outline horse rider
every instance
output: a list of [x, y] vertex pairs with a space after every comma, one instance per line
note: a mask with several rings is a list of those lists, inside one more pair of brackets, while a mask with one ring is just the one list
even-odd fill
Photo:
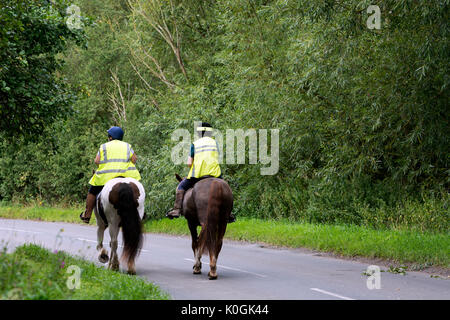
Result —
[[89, 182], [90, 186], [86, 201], [86, 210], [80, 214], [80, 218], [84, 223], [89, 223], [97, 196], [101, 191], [106, 182], [117, 177], [129, 177], [140, 181], [141, 177], [135, 165], [137, 157], [130, 144], [122, 141], [125, 132], [120, 127], [114, 126], [107, 130], [109, 142], [101, 145], [95, 159], [95, 163], [98, 167], [93, 176]]
[[[202, 179], [210, 177], [222, 178], [221, 170], [219, 164], [219, 149], [216, 141], [211, 137], [213, 129], [209, 123], [202, 122], [201, 126], [196, 129], [199, 138], [190, 146], [190, 155], [188, 158], [187, 164], [190, 169], [188, 176], [179, 183], [176, 192], [176, 196], [174, 208], [165, 215], [171, 219], [180, 217], [182, 213], [182, 206], [185, 193], [188, 189], [192, 188], [196, 183]], [[229, 223], [234, 222], [235, 218], [233, 214], [230, 214]]]

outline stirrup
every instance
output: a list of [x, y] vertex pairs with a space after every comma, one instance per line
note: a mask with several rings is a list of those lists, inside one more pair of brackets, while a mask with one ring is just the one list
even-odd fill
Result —
[[166, 217], [172, 220], [174, 218], [179, 218], [181, 215], [180, 209], [181, 210], [180, 208], [179, 211], [178, 215], [169, 214], [175, 210], [176, 209], [173, 209], [171, 210], [166, 213]]
[[90, 220], [90, 216], [89, 218], [83, 217], [83, 214], [86, 212], [83, 212], [80, 214], [80, 218], [84, 223], [89, 224]]

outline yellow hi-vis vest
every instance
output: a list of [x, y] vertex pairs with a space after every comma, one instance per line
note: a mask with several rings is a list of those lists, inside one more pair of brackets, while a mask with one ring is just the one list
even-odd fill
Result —
[[187, 178], [189, 179], [193, 177], [198, 178], [209, 175], [209, 176], [218, 177], [221, 175], [221, 170], [219, 164], [218, 150], [217, 145], [215, 140], [209, 137], [204, 137], [199, 139], [194, 142], [194, 159], [193, 164], [190, 170]]
[[100, 153], [100, 163], [98, 168], [89, 182], [90, 185], [97, 186], [102, 186], [110, 180], [119, 176], [133, 178], [137, 180], [142, 179], [134, 164], [130, 161], [133, 154], [131, 146], [127, 143], [119, 140], [113, 140], [100, 146], [99, 155]]

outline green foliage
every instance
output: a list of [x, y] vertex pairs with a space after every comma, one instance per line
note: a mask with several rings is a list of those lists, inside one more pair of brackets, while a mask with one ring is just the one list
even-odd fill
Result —
[[[17, 248], [13, 253], [8, 254], [5, 247], [0, 254], [0, 268], [1, 272], [0, 283], [0, 299], [41, 300], [149, 300], [165, 300], [170, 297], [157, 287], [140, 278], [110, 271], [78, 258], [73, 257], [62, 251], [51, 252], [36, 245], [25, 245]], [[80, 288], [71, 290], [66, 285], [67, 280], [73, 273], [67, 272], [71, 265], [79, 267], [81, 271], [80, 278]]]
[[[125, 140], [132, 144], [138, 156], [138, 165], [147, 194], [146, 212], [154, 217], [162, 217], [172, 204], [176, 185], [173, 173], [188, 174], [185, 166], [175, 166], [170, 159], [171, 151], [177, 142], [170, 139], [174, 129], [192, 129], [194, 120], [207, 120], [223, 132], [229, 128], [280, 129], [280, 169], [276, 176], [260, 176], [260, 165], [223, 165], [224, 176], [234, 190], [236, 215], [263, 218], [285, 218], [324, 223], [349, 223], [394, 228], [400, 225], [419, 230], [448, 231], [449, 149], [448, 85], [449, 81], [449, 1], [425, 1], [392, 0], [379, 2], [382, 22], [381, 30], [371, 30], [366, 27], [368, 1], [290, 1], [156, 1], [79, 1], [81, 13], [94, 18], [95, 24], [84, 29], [89, 39], [87, 51], [71, 46], [62, 73], [82, 93], [68, 121], [59, 121], [46, 128], [43, 142], [12, 147], [3, 142], [0, 161], [0, 196], [7, 200], [35, 198], [81, 202], [84, 197], [98, 146], [105, 141], [105, 130], [115, 124], [125, 127]], [[16, 162], [17, 151], [24, 160]]]
[[84, 43], [85, 38], [83, 30], [70, 30], [66, 24], [66, 11], [67, 1], [63, 0], [54, 1], [16, 0], [1, 0], [0, 5], [0, 19], [2, 23], [0, 34], [0, 132], [11, 140], [15, 136], [24, 136], [29, 139], [36, 140], [36, 135], [40, 135], [45, 128], [55, 120], [68, 114], [72, 103], [76, 97], [75, 93], [68, 87], [63, 77], [55, 73], [60, 69], [63, 61], [59, 55], [67, 49], [69, 42], [73, 41], [80, 45]]

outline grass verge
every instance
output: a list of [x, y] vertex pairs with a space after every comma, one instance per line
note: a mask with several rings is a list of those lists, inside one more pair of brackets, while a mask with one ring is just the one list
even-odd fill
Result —
[[[348, 257], [354, 257], [358, 256], [370, 258], [377, 258], [393, 260], [399, 263], [415, 263], [426, 267], [431, 266], [450, 267], [450, 237], [446, 234], [435, 234], [404, 230], [377, 230], [367, 227], [351, 225], [329, 225], [292, 222], [285, 220], [277, 220], [265, 221], [258, 219], [239, 218], [236, 222], [228, 225], [225, 237], [234, 240], [254, 242], [262, 242], [270, 245], [297, 248], [307, 248], [320, 251], [329, 252]], [[185, 219], [181, 218], [176, 220], [160, 220], [148, 221], [145, 225], [145, 232], [163, 233], [177, 235], [190, 235]]]
[[[298, 248], [300, 247], [329, 252], [348, 257], [362, 257], [392, 260], [399, 263], [415, 263], [425, 267], [432, 266], [450, 268], [450, 238], [448, 234], [442, 233], [432, 233], [404, 230], [378, 230], [363, 226], [347, 225], [328, 225], [293, 222], [286, 220], [266, 220], [243, 218], [238, 217], [236, 222], [228, 225], [225, 238], [235, 240], [266, 243], [271, 245]], [[82, 209], [63, 209], [39, 207], [32, 207], [0, 206], [0, 217], [7, 218], [28, 219], [48, 221], [60, 221], [81, 223], [78, 216]], [[144, 228], [146, 232], [161, 233], [176, 235], [189, 235], [187, 224], [184, 218], [172, 220], [167, 219], [157, 220], [150, 220], [146, 222]], [[95, 225], [95, 218], [90, 223]]]
[[[6, 247], [0, 254], [0, 299], [49, 300], [165, 300], [171, 298], [156, 286], [138, 277], [110, 271], [85, 260], [73, 257], [62, 251], [54, 253], [35, 245], [24, 245], [19, 247], [12, 253], [6, 253]], [[79, 270], [79, 282], [77, 281], [77, 270]], [[79, 283], [79, 289], [74, 286]]]
[[[77, 208], [69, 208], [47, 207], [38, 206], [0, 205], [0, 217], [10, 219], [18, 219], [33, 220], [42, 221], [57, 222], [82, 223], [79, 217], [80, 213], [85, 209], [81, 207]], [[91, 219], [90, 224], [92, 225], [96, 225], [95, 218], [93, 214], [94, 219]]]

